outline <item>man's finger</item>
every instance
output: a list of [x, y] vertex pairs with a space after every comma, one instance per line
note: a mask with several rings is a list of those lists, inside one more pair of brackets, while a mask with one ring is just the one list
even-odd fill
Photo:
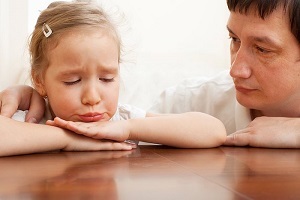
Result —
[[245, 146], [249, 145], [249, 134], [245, 133], [233, 133], [231, 134], [226, 137], [226, 141], [225, 142], [223, 145], [230, 146]]
[[44, 115], [45, 107], [45, 100], [35, 91], [33, 91], [33, 93], [31, 97], [30, 107], [26, 116], [25, 122], [37, 123], [41, 121]]
[[18, 104], [17, 100], [8, 96], [5, 98], [5, 102], [3, 99], [0, 103], [0, 115], [11, 118], [18, 108]]

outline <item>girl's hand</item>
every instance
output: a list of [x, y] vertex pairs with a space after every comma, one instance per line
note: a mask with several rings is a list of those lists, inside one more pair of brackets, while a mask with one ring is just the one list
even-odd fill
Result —
[[81, 135], [79, 135], [72, 133], [66, 133], [68, 134], [68, 138], [65, 147], [60, 150], [67, 151], [92, 151], [111, 150], [131, 150], [137, 147], [135, 144], [130, 144], [123, 142], [119, 142], [108, 140], [98, 140]]
[[107, 139], [122, 142], [128, 139], [130, 134], [129, 128], [128, 121], [124, 120], [111, 122], [112, 121], [100, 122], [95, 122], [89, 123], [79, 122], [67, 121], [57, 117], [52, 121], [53, 120], [48, 120], [45, 124], [60, 127], [66, 129], [67, 129], [76, 133], [82, 135], [96, 139]]

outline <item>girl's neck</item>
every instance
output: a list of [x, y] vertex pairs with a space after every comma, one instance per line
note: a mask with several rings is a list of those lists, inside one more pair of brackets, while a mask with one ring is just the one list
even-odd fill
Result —
[[253, 121], [256, 117], [260, 117], [263, 116], [262, 112], [258, 110], [251, 109], [250, 112], [251, 118]]

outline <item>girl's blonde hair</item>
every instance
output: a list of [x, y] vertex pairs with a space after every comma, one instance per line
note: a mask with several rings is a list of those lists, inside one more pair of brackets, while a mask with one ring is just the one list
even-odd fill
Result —
[[[94, 27], [103, 29], [115, 39], [117, 44], [119, 48], [119, 61], [120, 63], [121, 45], [121, 40], [114, 25], [112, 21], [106, 13], [97, 5], [93, 3], [83, 2], [68, 2], [59, 1], [51, 3], [44, 11], [42, 11], [36, 23], [35, 28], [31, 36], [29, 45], [29, 49], [31, 64], [31, 75], [33, 84], [35, 85], [36, 80], [42, 80], [43, 74], [47, 68], [49, 63], [47, 56], [49, 48], [53, 48], [56, 46], [63, 34], [69, 31], [76, 30], [76, 28], [87, 28]], [[46, 32], [48, 32], [47, 26], [51, 29], [52, 33], [47, 38], [44, 32], [46, 26]]]

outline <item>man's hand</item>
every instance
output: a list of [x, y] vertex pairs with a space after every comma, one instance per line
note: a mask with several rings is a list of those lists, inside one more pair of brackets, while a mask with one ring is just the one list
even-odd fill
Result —
[[19, 85], [17, 86], [13, 86], [6, 89], [0, 92], [0, 115], [2, 115], [11, 118], [15, 112], [19, 109], [20, 110], [28, 110], [25, 121], [27, 122], [38, 123], [42, 118], [44, 114], [45, 106], [45, 102], [43, 98], [31, 87], [26, 85]]
[[300, 118], [295, 118], [273, 117], [258, 117], [251, 122], [245, 129], [239, 130], [232, 134], [228, 135], [224, 145], [231, 146], [250, 146], [255, 147], [278, 148], [300, 148]]

